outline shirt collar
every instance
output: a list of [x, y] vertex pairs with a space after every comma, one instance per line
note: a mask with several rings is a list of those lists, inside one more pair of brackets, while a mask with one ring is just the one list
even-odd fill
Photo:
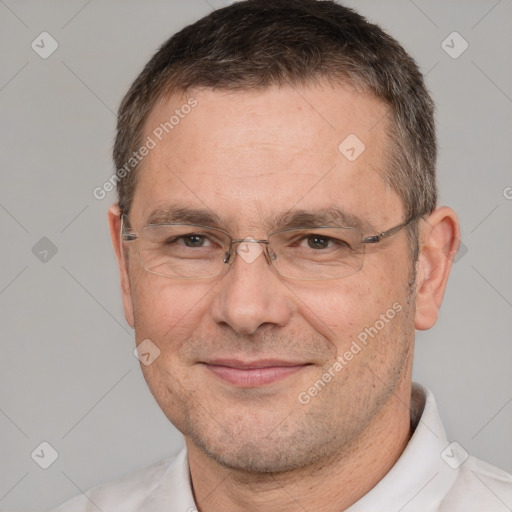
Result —
[[444, 430], [433, 395], [428, 389], [413, 382], [411, 400], [411, 425], [416, 427], [412, 436], [404, 451], [396, 463], [381, 481], [371, 490], [345, 511], [348, 512], [387, 512], [392, 511], [409, 512], [416, 511], [427, 512], [436, 510], [446, 494], [457, 478], [459, 471], [450, 467], [442, 458], [441, 454], [448, 444]]

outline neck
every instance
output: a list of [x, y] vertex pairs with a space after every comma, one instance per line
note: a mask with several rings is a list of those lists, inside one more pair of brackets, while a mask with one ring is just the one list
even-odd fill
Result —
[[347, 508], [372, 489], [390, 470], [403, 452], [411, 436], [409, 411], [411, 387], [410, 379], [404, 379], [393, 395], [381, 409], [375, 420], [350, 447], [345, 453], [335, 455], [329, 460], [323, 460], [312, 465], [292, 472], [280, 474], [265, 474], [243, 473], [223, 467], [208, 457], [187, 439], [188, 456], [196, 503], [200, 512], [218, 511], [233, 512], [242, 510], [254, 512], [267, 511], [271, 507], [276, 510], [320, 512], [338, 512]]

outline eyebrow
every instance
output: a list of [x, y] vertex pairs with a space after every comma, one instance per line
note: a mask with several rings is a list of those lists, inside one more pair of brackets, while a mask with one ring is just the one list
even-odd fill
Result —
[[375, 229], [370, 222], [358, 216], [343, 210], [337, 207], [332, 207], [315, 210], [292, 210], [275, 218], [273, 223], [280, 229], [284, 229], [298, 227], [306, 227], [333, 226], [357, 228], [363, 231], [372, 231]]
[[[375, 228], [370, 222], [337, 207], [310, 210], [300, 209], [290, 210], [281, 214], [274, 214], [265, 222], [265, 226], [269, 232], [278, 230], [302, 227], [336, 226], [357, 228], [365, 232], [374, 232]], [[147, 216], [146, 224], [170, 224], [174, 223], [193, 224], [215, 227], [226, 229], [226, 224], [219, 215], [206, 208], [189, 208], [169, 205], [163, 208], [156, 209]]]
[[169, 207], [159, 208], [155, 210], [147, 217], [146, 224], [160, 224], [173, 223], [194, 224], [210, 226], [220, 226], [222, 223], [221, 218], [212, 211], [208, 209], [188, 208], [177, 206], [167, 206]]

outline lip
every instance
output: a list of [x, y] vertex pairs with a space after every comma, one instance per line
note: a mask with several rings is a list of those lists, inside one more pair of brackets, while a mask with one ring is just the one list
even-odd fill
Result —
[[244, 361], [233, 359], [217, 359], [203, 363], [206, 368], [219, 378], [233, 385], [247, 388], [263, 386], [279, 381], [309, 366], [309, 363], [303, 363], [269, 359], [253, 361]]

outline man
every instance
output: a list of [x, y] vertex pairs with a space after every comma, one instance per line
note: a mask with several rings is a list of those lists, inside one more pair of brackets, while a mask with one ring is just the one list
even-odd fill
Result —
[[431, 392], [411, 381], [415, 330], [429, 330], [436, 322], [459, 237], [458, 219], [452, 209], [436, 206], [435, 162], [436, 154], [433, 105], [415, 63], [395, 40], [354, 12], [335, 3], [310, 0], [251, 0], [220, 9], [178, 33], [161, 47], [131, 87], [120, 107], [114, 157], [117, 170], [119, 202], [109, 210], [109, 224], [119, 265], [125, 316], [135, 333], [145, 379], [161, 409], [185, 437], [186, 451], [68, 501], [59, 511], [281, 511], [499, 511], [512, 506], [512, 476], [474, 458], [446, 439]]

